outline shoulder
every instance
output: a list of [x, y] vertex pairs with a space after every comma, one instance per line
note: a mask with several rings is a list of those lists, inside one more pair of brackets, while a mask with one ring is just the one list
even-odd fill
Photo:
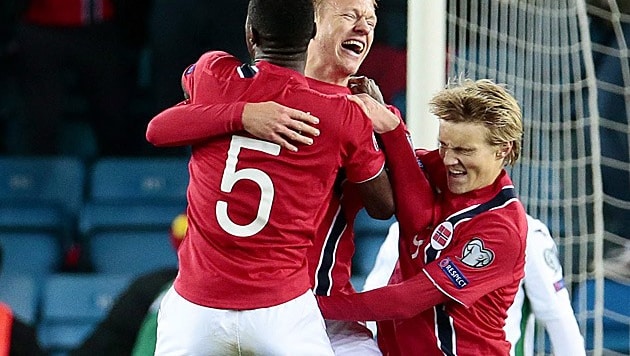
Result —
[[[201, 55], [192, 69], [192, 71], [210, 73], [219, 76], [229, 73], [234, 75], [236, 68], [242, 64], [239, 59], [226, 52], [220, 51], [210, 51]], [[188, 70], [191, 71], [190, 67]]]
[[489, 242], [493, 241], [499, 247], [507, 249], [515, 249], [524, 251], [525, 247], [527, 228], [525, 214], [519, 206], [521, 204], [517, 201], [508, 204], [502, 208], [488, 211], [479, 215], [471, 220], [463, 226], [462, 232], [467, 235], [473, 235]]

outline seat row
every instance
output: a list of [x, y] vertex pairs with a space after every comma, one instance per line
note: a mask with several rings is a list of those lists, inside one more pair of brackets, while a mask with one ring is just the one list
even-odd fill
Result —
[[82, 246], [82, 253], [88, 257], [96, 272], [138, 274], [161, 265], [176, 263], [175, 253], [169, 243], [168, 230], [173, 217], [185, 210], [188, 179], [187, 158], [181, 157], [155, 158], [124, 158], [104, 157], [89, 165], [75, 157], [51, 156], [47, 157], [0, 157], [0, 241], [4, 254], [3, 263], [0, 270], [5, 274], [16, 274], [27, 273], [37, 276], [56, 271], [65, 260], [74, 258], [68, 252], [71, 246]]
[[105, 318], [117, 299], [134, 280], [130, 275], [104, 274], [49, 274], [39, 284], [33, 276], [23, 275], [12, 275], [0, 277], [0, 301], [8, 304], [12, 309], [14, 315], [35, 328], [40, 347], [49, 355], [66, 355], [73, 349], [77, 348], [93, 331], [101, 321]]

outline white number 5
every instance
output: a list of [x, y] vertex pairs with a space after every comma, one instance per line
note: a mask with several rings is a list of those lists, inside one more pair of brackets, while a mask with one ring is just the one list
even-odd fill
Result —
[[228, 193], [232, 191], [233, 186], [240, 180], [245, 179], [250, 180], [259, 185], [261, 192], [261, 199], [259, 204], [256, 218], [250, 223], [246, 225], [239, 225], [233, 222], [229, 217], [227, 211], [227, 202], [223, 201], [218, 201], [216, 207], [216, 214], [219, 225], [229, 234], [240, 237], [250, 237], [261, 231], [268, 222], [274, 195], [274, 188], [273, 183], [268, 175], [264, 172], [258, 169], [252, 168], [246, 168], [236, 171], [236, 165], [238, 161], [238, 156], [242, 148], [254, 150], [277, 156], [280, 151], [280, 146], [269, 142], [238, 136], [233, 136], [231, 142], [221, 183], [221, 191]]

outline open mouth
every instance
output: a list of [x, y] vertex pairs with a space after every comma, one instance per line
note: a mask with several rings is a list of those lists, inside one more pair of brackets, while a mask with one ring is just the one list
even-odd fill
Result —
[[342, 43], [343, 48], [353, 52], [358, 55], [362, 54], [364, 51], [366, 46], [363, 42], [356, 40], [347, 40]]

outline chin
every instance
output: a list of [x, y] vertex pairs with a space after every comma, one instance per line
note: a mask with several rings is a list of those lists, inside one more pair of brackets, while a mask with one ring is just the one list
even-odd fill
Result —
[[468, 189], [467, 186], [466, 186], [462, 184], [457, 184], [449, 183], [448, 186], [450, 192], [454, 194], [463, 194], [468, 192], [472, 189]]

